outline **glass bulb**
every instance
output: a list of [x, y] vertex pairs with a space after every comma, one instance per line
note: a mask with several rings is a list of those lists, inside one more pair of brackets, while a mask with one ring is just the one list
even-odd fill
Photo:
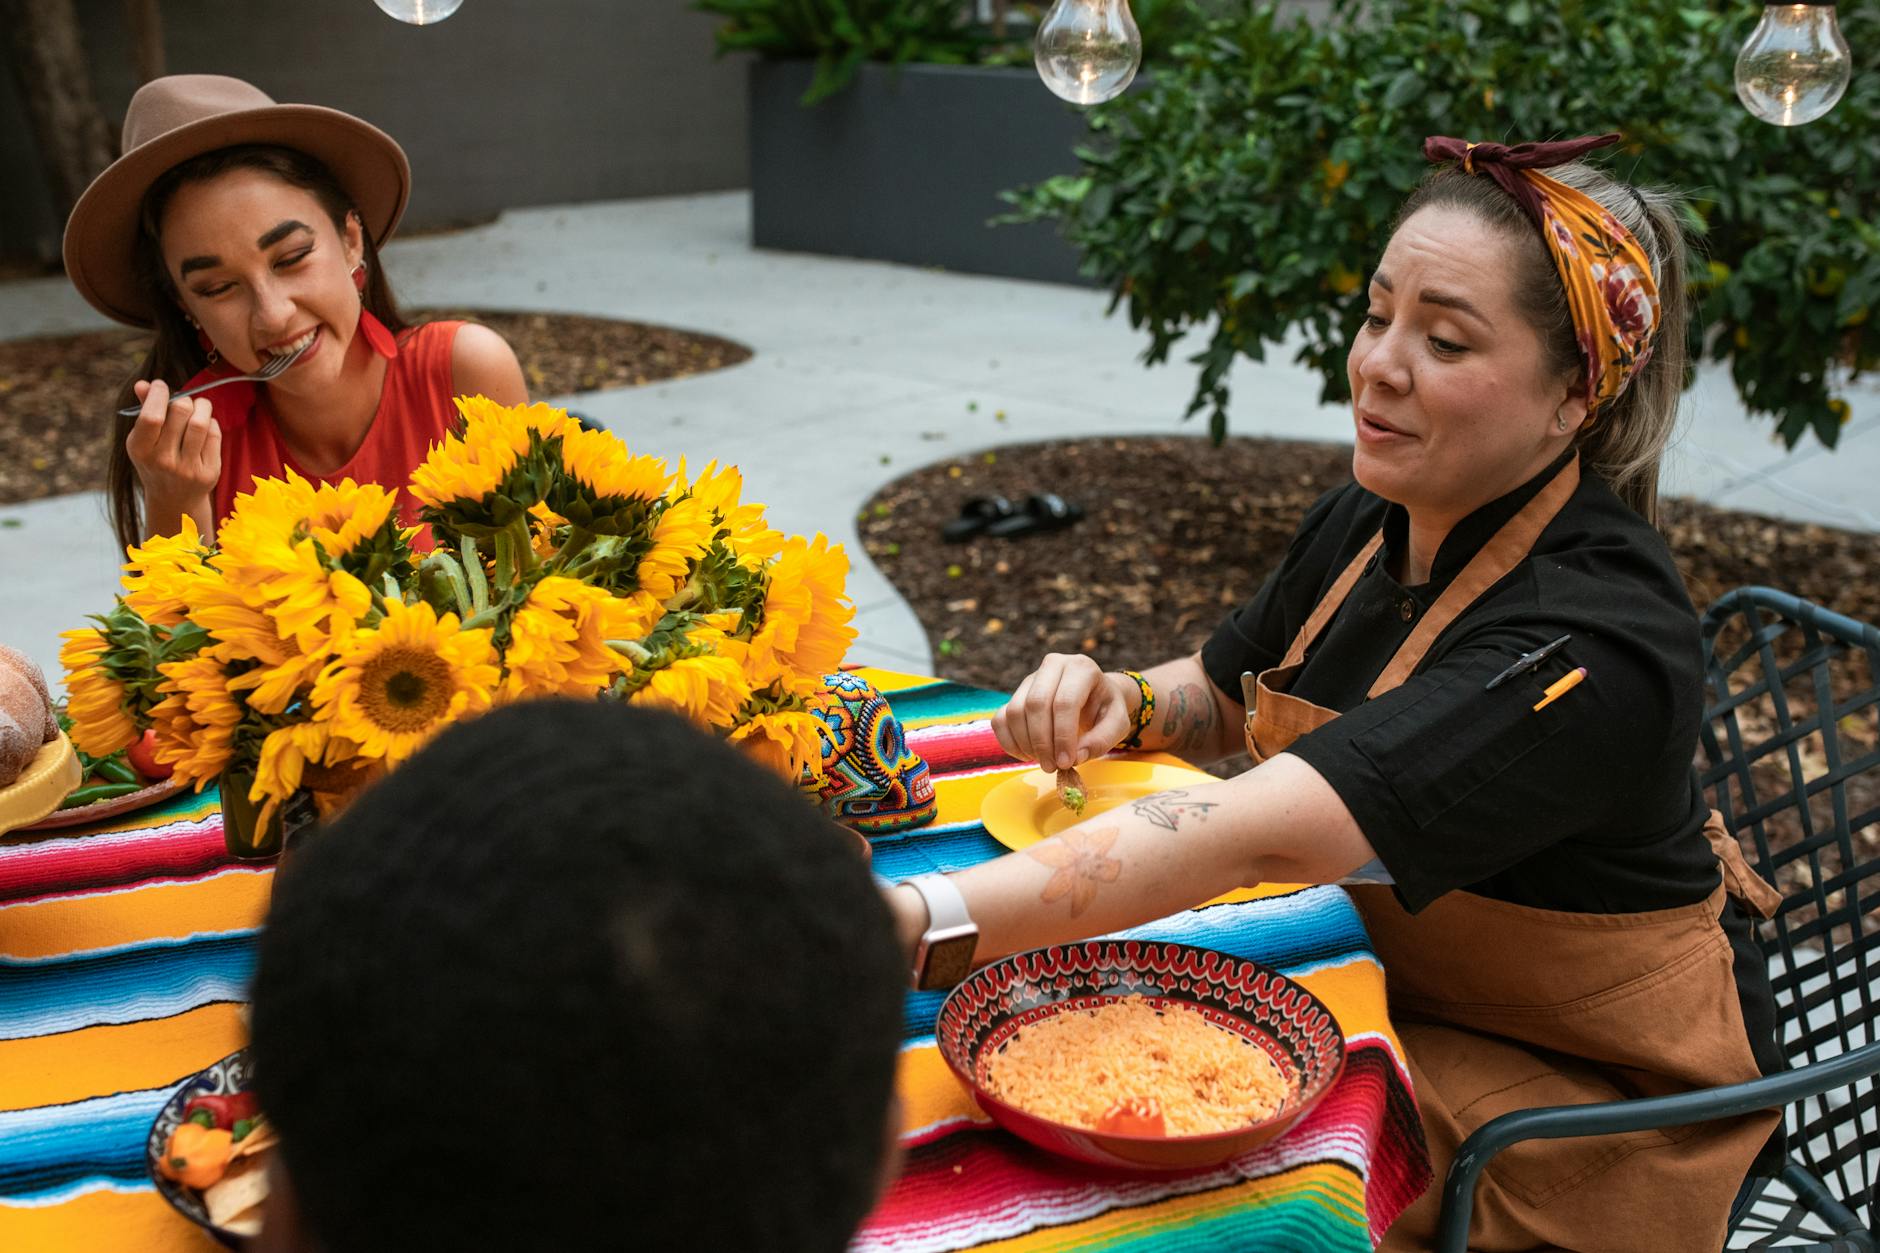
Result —
[[1835, 7], [1830, 4], [1767, 4], [1761, 20], [1740, 51], [1735, 64], [1735, 88], [1740, 101], [1753, 116], [1781, 127], [1806, 124], [1826, 114], [1839, 101], [1851, 78], [1850, 50], [1838, 26]]
[[415, 25], [424, 25], [439, 22], [449, 17], [459, 9], [464, 0], [374, 0], [377, 7], [390, 16], [404, 22]]
[[1034, 60], [1041, 79], [1054, 94], [1072, 103], [1087, 105], [1110, 100], [1125, 90], [1135, 76], [1141, 60], [1141, 37], [1126, 0], [1057, 0], [1037, 29], [1034, 42]]

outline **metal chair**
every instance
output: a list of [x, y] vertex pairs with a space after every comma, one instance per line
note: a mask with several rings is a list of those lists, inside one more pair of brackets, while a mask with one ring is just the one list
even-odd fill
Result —
[[[1775, 1178], [1748, 1180], [1731, 1216], [1729, 1249], [1783, 1248], [1828, 1253], [1873, 1253], [1880, 1248], [1880, 1200], [1875, 1179], [1880, 1137], [1880, 843], [1880, 630], [1784, 593], [1754, 586], [1726, 594], [1702, 618], [1710, 700], [1702, 733], [1701, 781], [1732, 832], [1754, 840], [1752, 863], [1784, 896], [1776, 916], [1757, 930], [1776, 995], [1781, 1043], [1793, 1069], [1746, 1083], [1658, 1098], [1518, 1111], [1489, 1121], [1462, 1142], [1445, 1184], [1436, 1253], [1464, 1253], [1477, 1179], [1495, 1154], [1519, 1140], [1597, 1135], [1681, 1125], [1776, 1107], [1785, 1108], [1789, 1158]], [[1835, 701], [1829, 681], [1838, 674], [1853, 693]]]

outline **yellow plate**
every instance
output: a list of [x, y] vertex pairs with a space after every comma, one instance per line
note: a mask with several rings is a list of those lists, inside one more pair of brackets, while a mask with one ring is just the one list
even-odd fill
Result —
[[1219, 782], [1214, 776], [1189, 766], [1144, 760], [1099, 758], [1077, 768], [1086, 786], [1088, 801], [1081, 815], [1072, 813], [1058, 798], [1054, 773], [1035, 769], [1004, 781], [987, 793], [981, 807], [981, 821], [991, 836], [1010, 850], [1022, 850], [1080, 821], [1142, 797], [1170, 789]]

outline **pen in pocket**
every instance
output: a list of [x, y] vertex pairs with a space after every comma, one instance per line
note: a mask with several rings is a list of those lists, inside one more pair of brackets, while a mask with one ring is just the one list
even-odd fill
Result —
[[1547, 687], [1541, 700], [1531, 708], [1536, 712], [1556, 700], [1581, 683], [1587, 676], [1587, 669], [1583, 665], [1568, 673]]

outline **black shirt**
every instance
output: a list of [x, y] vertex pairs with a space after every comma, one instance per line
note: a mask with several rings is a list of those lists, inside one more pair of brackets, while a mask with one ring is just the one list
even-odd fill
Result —
[[[1280, 567], [1253, 598], [1223, 621], [1200, 655], [1211, 681], [1238, 703], [1241, 673], [1276, 666], [1315, 605], [1381, 526], [1385, 541], [1311, 651], [1289, 691], [1342, 715], [1287, 750], [1312, 765], [1341, 796], [1413, 913], [1455, 888], [1530, 907], [1573, 912], [1637, 912], [1688, 905], [1705, 899], [1721, 881], [1717, 861], [1702, 831], [1709, 808], [1692, 768], [1703, 709], [1703, 662], [1697, 618], [1662, 536], [1589, 472], [1520, 565], [1485, 592], [1439, 635], [1413, 674], [1398, 687], [1367, 701], [1368, 688], [1446, 586], [1489, 539], [1559, 471], [1566, 459], [1467, 517], [1442, 541], [1426, 584], [1405, 587], [1389, 573], [1406, 549], [1407, 513], [1353, 483], [1330, 492], [1309, 509]], [[1766, 971], [1740, 913], [1725, 910], [1752, 1045], [1766, 1074], [1781, 1069]], [[1542, 664], [1488, 692], [1484, 687], [1516, 657], [1564, 635], [1572, 638]], [[1587, 679], [1539, 712], [1532, 709], [1550, 683], [1582, 665]]]

